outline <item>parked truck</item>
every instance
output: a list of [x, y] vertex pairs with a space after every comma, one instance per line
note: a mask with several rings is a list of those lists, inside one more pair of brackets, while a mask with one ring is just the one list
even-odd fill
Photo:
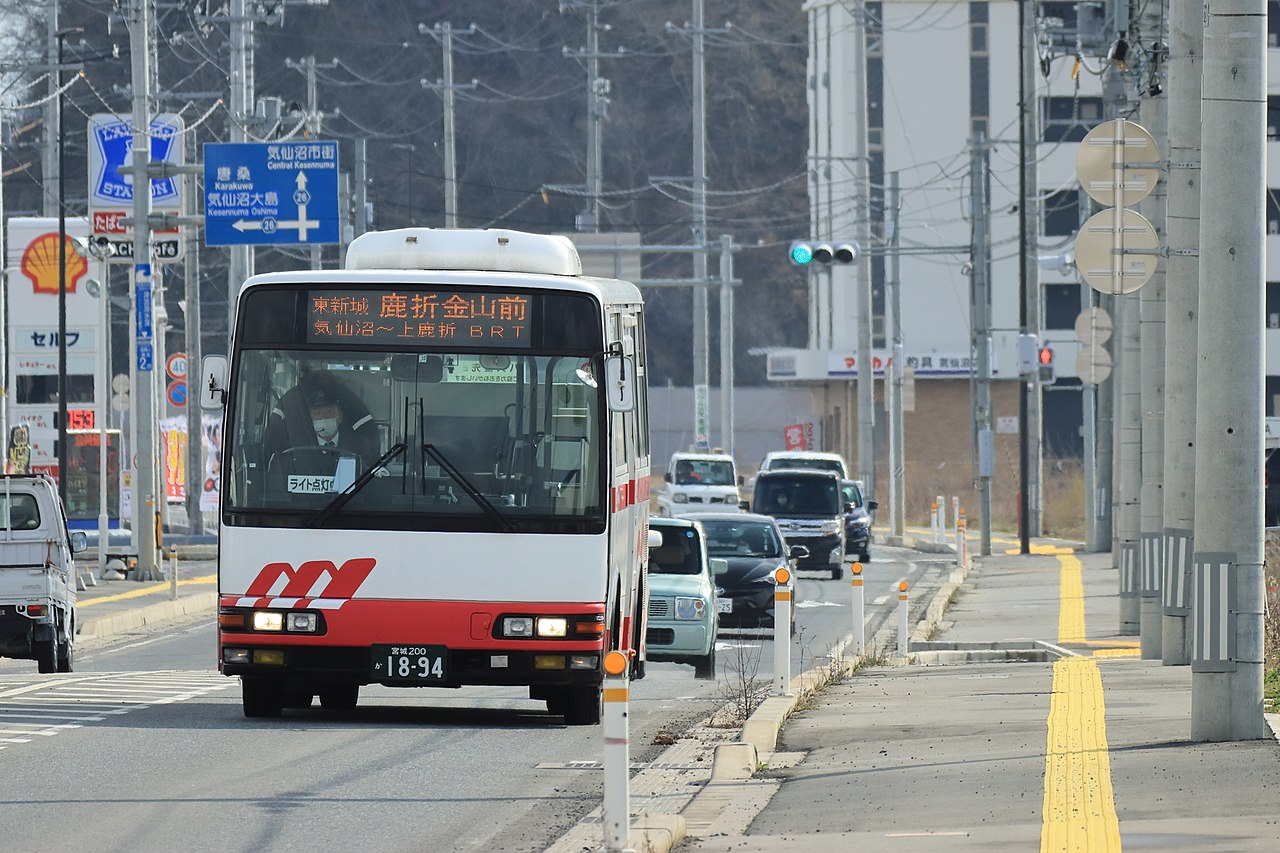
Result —
[[36, 660], [39, 673], [70, 672], [72, 667], [77, 617], [76, 573], [72, 554], [88, 546], [84, 532], [69, 533], [66, 516], [53, 479], [42, 475], [4, 475], [0, 490], [0, 579], [0, 656]]

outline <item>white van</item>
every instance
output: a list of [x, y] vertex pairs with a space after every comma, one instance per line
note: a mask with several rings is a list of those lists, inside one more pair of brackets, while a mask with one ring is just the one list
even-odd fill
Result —
[[676, 452], [670, 459], [664, 477], [666, 488], [658, 493], [658, 515], [665, 517], [700, 511], [737, 512], [740, 498], [738, 487], [741, 481], [736, 472], [733, 456], [721, 453], [693, 452]]
[[831, 471], [837, 474], [840, 479], [850, 479], [846, 462], [840, 454], [831, 452], [789, 450], [769, 452], [764, 458], [759, 468], [759, 472], [788, 469], [799, 470], [814, 470]]
[[36, 660], [39, 673], [70, 672], [77, 620], [76, 578], [72, 552], [85, 549], [87, 542], [84, 532], [68, 533], [67, 522], [54, 481], [46, 475], [4, 475], [0, 484], [0, 656]]

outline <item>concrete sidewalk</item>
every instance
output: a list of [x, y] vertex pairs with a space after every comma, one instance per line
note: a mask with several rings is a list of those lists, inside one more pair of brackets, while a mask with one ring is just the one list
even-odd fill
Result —
[[[176, 585], [168, 578], [173, 563], [167, 558], [161, 567], [167, 578], [162, 581], [110, 580], [98, 579], [96, 584], [78, 592], [78, 612], [80, 623], [77, 641], [107, 637], [146, 626], [196, 614], [207, 614], [211, 620], [216, 610], [216, 563], [211, 559], [179, 559]], [[96, 562], [77, 558], [77, 566], [83, 577], [88, 569], [96, 569]]]
[[[1122, 844], [1136, 849], [1223, 851], [1280, 849], [1280, 819], [1275, 798], [1280, 786], [1280, 745], [1274, 739], [1220, 744], [1190, 742], [1190, 669], [1139, 660], [1137, 637], [1118, 637], [1118, 579], [1107, 554], [1074, 556], [1068, 553], [983, 557], [962, 584], [933, 643], [913, 644], [914, 663], [865, 669], [817, 694], [781, 729], [776, 756], [761, 756], [768, 768], [732, 785], [740, 802], [769, 800], [753, 820], [699, 819], [698, 800], [715, 794], [715, 781], [686, 808], [687, 838], [674, 849], [682, 851], [941, 850], [1120, 850]], [[1021, 648], [1027, 660], [924, 666], [919, 660], [954, 661], [1004, 656]]]

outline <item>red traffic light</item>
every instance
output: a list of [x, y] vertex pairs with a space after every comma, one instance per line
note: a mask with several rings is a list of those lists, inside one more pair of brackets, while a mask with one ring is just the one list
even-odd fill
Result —
[[1044, 365], [1052, 365], [1053, 361], [1053, 352], [1051, 348], [1047, 347], [1041, 347], [1038, 354], [1039, 364]]

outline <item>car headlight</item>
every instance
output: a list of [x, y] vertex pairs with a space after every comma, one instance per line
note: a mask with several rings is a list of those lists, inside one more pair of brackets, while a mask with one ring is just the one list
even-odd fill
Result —
[[860, 517], [852, 520], [851, 525], [858, 527], [869, 527], [871, 523], [870, 517]]
[[676, 620], [691, 621], [701, 620], [705, 617], [706, 605], [703, 599], [690, 597], [675, 597], [675, 616]]
[[681, 493], [677, 493], [672, 496], [672, 502], [677, 503], [688, 503], [688, 495]]
[[836, 521], [827, 521], [822, 523], [821, 532], [827, 535], [838, 533], [841, 527], [840, 522]]

